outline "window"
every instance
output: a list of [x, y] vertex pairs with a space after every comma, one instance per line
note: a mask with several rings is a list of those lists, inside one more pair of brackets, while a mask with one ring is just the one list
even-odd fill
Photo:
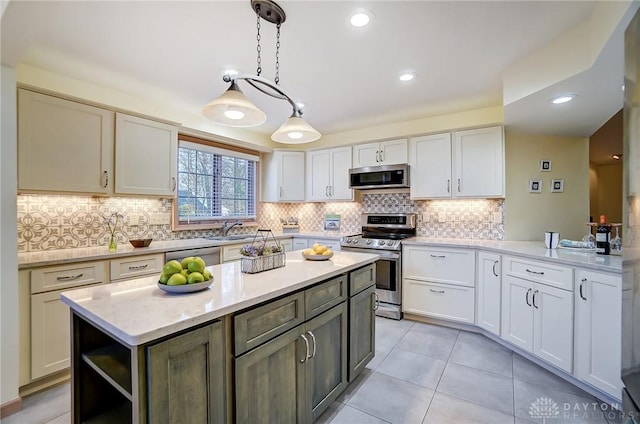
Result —
[[218, 220], [235, 219], [256, 219], [256, 175], [258, 155], [222, 148], [205, 142], [199, 143], [180, 138], [178, 150], [178, 191], [177, 206], [174, 210], [175, 222], [180, 226], [212, 223]]

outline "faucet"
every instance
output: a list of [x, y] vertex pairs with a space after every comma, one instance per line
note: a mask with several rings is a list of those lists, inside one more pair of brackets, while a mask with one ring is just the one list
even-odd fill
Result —
[[229, 223], [230, 222], [226, 221], [223, 223], [222, 230], [222, 236], [225, 237], [228, 235], [229, 230], [236, 226], [241, 226], [243, 225], [241, 221], [238, 221], [229, 225]]

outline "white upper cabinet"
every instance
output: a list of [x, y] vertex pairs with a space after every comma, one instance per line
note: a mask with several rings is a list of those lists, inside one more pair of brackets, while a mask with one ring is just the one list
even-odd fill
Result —
[[452, 167], [451, 152], [451, 133], [433, 135], [414, 138], [410, 139], [409, 143], [410, 187], [410, 194], [411, 198], [449, 198], [452, 196], [451, 189]]
[[364, 167], [382, 165], [404, 164], [408, 162], [407, 149], [407, 139], [397, 139], [379, 142], [355, 145], [353, 147], [353, 168], [357, 168]]
[[263, 177], [262, 182], [262, 201], [267, 202], [280, 202], [301, 201], [305, 201], [305, 152], [281, 150], [275, 150], [273, 153], [264, 155], [264, 164], [262, 173]]
[[307, 200], [314, 201], [349, 200], [353, 200], [353, 190], [349, 188], [349, 170], [351, 166], [351, 162], [352, 154], [351, 147], [338, 148], [314, 151], [307, 152], [306, 159], [307, 165], [306, 169], [307, 193]]
[[486, 128], [412, 138], [409, 143], [409, 162], [410, 166], [411, 197], [415, 199], [423, 199], [461, 197], [485, 198], [490, 197], [504, 197], [504, 140], [502, 126]]
[[453, 148], [455, 183], [455, 197], [504, 197], [505, 187], [504, 139], [502, 126], [486, 128], [453, 132]]
[[113, 189], [113, 158], [114, 112], [26, 90], [20, 89], [18, 95], [18, 189], [28, 191], [46, 191], [97, 194], [109, 194]]
[[118, 113], [116, 117], [115, 159], [116, 170], [115, 193], [124, 194], [140, 194], [175, 197], [176, 193], [177, 177], [177, 151], [178, 147], [177, 128], [170, 125]]

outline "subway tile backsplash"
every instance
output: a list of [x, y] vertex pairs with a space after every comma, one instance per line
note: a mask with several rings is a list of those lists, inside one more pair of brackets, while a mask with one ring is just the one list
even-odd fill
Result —
[[[105, 218], [116, 212], [124, 215], [123, 222], [116, 233], [119, 243], [126, 243], [129, 238], [152, 238], [158, 240], [183, 239], [217, 234], [218, 230], [201, 230], [173, 232], [170, 225], [150, 225], [150, 214], [171, 215], [171, 201], [166, 199], [129, 198], [56, 195], [19, 195], [17, 199], [18, 221], [18, 252], [25, 252], [82, 247], [107, 246], [109, 233], [104, 223]], [[418, 214], [418, 235], [426, 237], [504, 240], [504, 203], [502, 199], [444, 200], [417, 201], [409, 199], [409, 193], [390, 193], [386, 194], [363, 194], [360, 202], [306, 203], [263, 203], [259, 205], [258, 212], [260, 227], [281, 231], [280, 218], [298, 217], [301, 232], [322, 232], [325, 214], [339, 214], [341, 218], [341, 232], [360, 232], [360, 213], [385, 213], [412, 212]], [[139, 217], [138, 226], [130, 226], [130, 220], [133, 213]], [[254, 228], [243, 228], [236, 231], [253, 233]]]

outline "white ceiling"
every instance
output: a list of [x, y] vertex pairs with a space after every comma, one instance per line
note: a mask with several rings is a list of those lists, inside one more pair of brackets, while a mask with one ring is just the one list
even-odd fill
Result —
[[[280, 1], [288, 19], [282, 26], [280, 61], [280, 85], [292, 98], [306, 102], [305, 118], [323, 134], [503, 104], [503, 71], [587, 20], [594, 11], [594, 1], [364, 1]], [[248, 0], [224, 1], [63, 1], [12, 1], [2, 15], [2, 64], [15, 67], [20, 62], [129, 93], [179, 103], [195, 112], [227, 88], [220, 75], [223, 68], [233, 66], [246, 73], [256, 73], [256, 19]], [[622, 29], [615, 33], [592, 69], [505, 106], [506, 125], [518, 130], [565, 135], [589, 136], [622, 107]], [[246, 86], [245, 93], [268, 114], [268, 121], [254, 130], [269, 135], [292, 113], [286, 103], [271, 99]], [[262, 22], [262, 50], [263, 76], [273, 79], [275, 62], [275, 26]], [[547, 101], [554, 92], [564, 90], [579, 92], [579, 100], [559, 114]], [[376, 18], [365, 28], [353, 28], [349, 23], [349, 16], [360, 7], [372, 11]], [[397, 77], [404, 69], [417, 72], [416, 81], [402, 84]]]

